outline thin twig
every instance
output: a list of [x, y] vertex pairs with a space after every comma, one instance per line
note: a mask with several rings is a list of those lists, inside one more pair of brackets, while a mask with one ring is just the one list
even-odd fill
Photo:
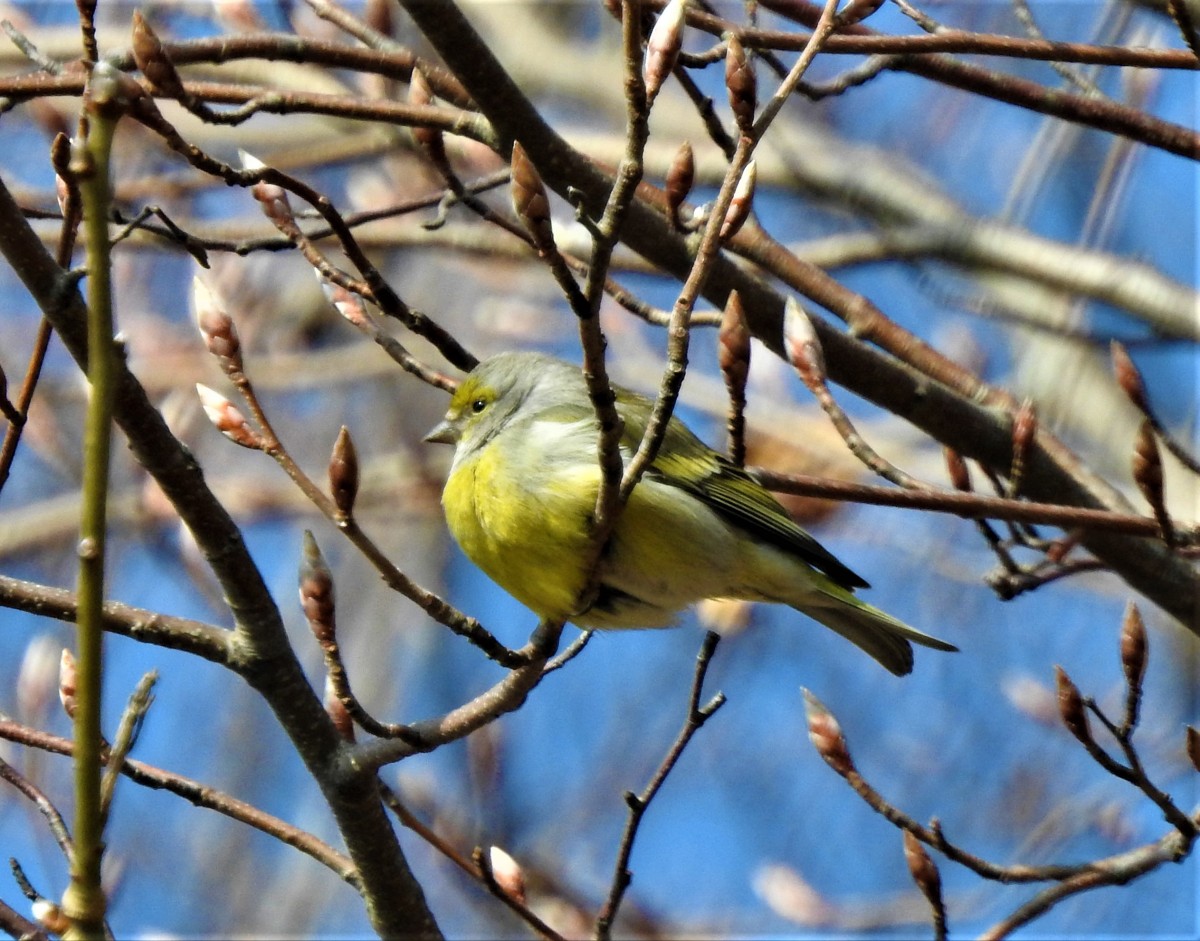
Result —
[[38, 811], [46, 821], [49, 829], [65, 858], [69, 860], [73, 851], [73, 844], [68, 827], [61, 813], [45, 793], [3, 759], [0, 759], [0, 776], [35, 805]]
[[525, 904], [514, 898], [496, 883], [485, 855], [481, 853], [475, 854], [469, 859], [450, 843], [425, 824], [407, 808], [396, 791], [381, 780], [379, 786], [385, 804], [394, 812], [402, 825], [411, 830], [465, 873], [472, 879], [481, 883], [532, 928], [549, 941], [562, 941], [562, 937]]
[[720, 640], [720, 634], [709, 630], [706, 634], [697, 656], [694, 675], [689, 696], [688, 711], [683, 727], [650, 781], [639, 796], [627, 791], [624, 798], [628, 808], [626, 824], [619, 846], [615, 869], [608, 896], [597, 917], [594, 936], [600, 941], [609, 940], [624, 895], [633, 878], [628, 866], [640, 824], [651, 802], [678, 761], [691, 738], [725, 702], [724, 694], [718, 692], [705, 705], [700, 704], [704, 680], [713, 655]]
[[128, 753], [135, 744], [148, 710], [153, 701], [151, 693], [158, 676], [157, 671], [151, 671], [142, 677], [134, 691], [123, 713], [112, 745], [105, 758], [106, 768], [101, 783], [101, 803], [102, 825], [107, 823], [118, 776], [122, 772]]
[[[861, 503], [952, 514], [968, 519], [990, 518], [1058, 526], [1065, 529], [1088, 528], [1152, 537], [1159, 534], [1158, 522], [1151, 517], [1113, 511], [1011, 499], [929, 488], [916, 490], [853, 483], [800, 474], [785, 474], [762, 468], [750, 468], [752, 475], [764, 486], [775, 491]], [[1195, 544], [1200, 538], [1200, 532], [1194, 527], [1176, 533], [1185, 544]]]
[[[254, 806], [192, 779], [128, 758], [122, 764], [121, 773], [136, 783], [147, 788], [167, 791], [197, 806], [212, 810], [245, 824], [305, 853], [351, 884], [357, 884], [356, 869], [349, 858], [311, 834], [265, 812]], [[33, 729], [0, 716], [0, 738], [51, 753], [68, 756], [74, 751], [70, 740]]]

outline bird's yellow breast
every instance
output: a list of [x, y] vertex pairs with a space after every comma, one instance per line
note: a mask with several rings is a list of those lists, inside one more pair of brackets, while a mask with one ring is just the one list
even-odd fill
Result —
[[599, 485], [599, 469], [593, 462], [557, 461], [545, 451], [532, 461], [500, 436], [455, 466], [443, 491], [443, 504], [449, 528], [466, 555], [490, 577], [540, 617], [569, 617], [574, 611], [584, 583], [583, 558], [589, 543], [589, 525]]

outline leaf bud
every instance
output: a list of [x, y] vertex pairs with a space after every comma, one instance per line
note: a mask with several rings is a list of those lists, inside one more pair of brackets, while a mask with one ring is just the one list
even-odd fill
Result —
[[89, 73], [84, 93], [84, 102], [87, 110], [98, 117], [115, 120], [136, 100], [145, 96], [145, 92], [137, 81], [107, 61], [95, 62]]
[[1154, 434], [1149, 421], [1142, 421], [1135, 439], [1132, 463], [1132, 472], [1135, 481], [1153, 507], [1162, 501], [1163, 474], [1161, 460]]
[[512, 856], [498, 846], [492, 845], [488, 851], [488, 864], [494, 880], [503, 891], [521, 904], [525, 904], [527, 899], [526, 883], [522, 868]]
[[[263, 212], [275, 224], [294, 225], [294, 215], [289, 204], [287, 191], [280, 185], [259, 180], [250, 186], [252, 196], [259, 202]], [[265, 170], [266, 166], [261, 160], [246, 151], [239, 149], [239, 158], [244, 170], [254, 172]]]
[[660, 13], [648, 39], [643, 69], [643, 76], [648, 101], [653, 101], [675, 65], [682, 45], [682, 36], [686, 18], [687, 0], [670, 0]]
[[722, 241], [732, 238], [741, 228], [749, 217], [752, 207], [757, 175], [756, 162], [752, 160], [747, 165], [737, 183], [731, 202], [721, 225], [719, 236]]
[[1152, 423], [1148, 419], [1143, 421], [1135, 438], [1132, 462], [1132, 477], [1151, 507], [1162, 531], [1163, 540], [1170, 544], [1174, 543], [1174, 531], [1165, 503], [1163, 467]]
[[931, 857], [922, 844], [910, 830], [904, 830], [903, 837], [905, 858], [912, 878], [922, 893], [934, 905], [941, 905], [941, 880], [939, 870]]
[[155, 32], [139, 11], [135, 10], [133, 14], [132, 49], [134, 61], [156, 93], [177, 99], [185, 94], [181, 79], [169, 55]]
[[226, 373], [242, 370], [242, 362], [239, 338], [234, 325], [217, 296], [201, 278], [193, 277], [191, 299], [196, 322], [208, 350], [217, 357]]
[[677, 226], [681, 225], [680, 210], [693, 186], [695, 174], [695, 164], [693, 150], [689, 142], [685, 141], [681, 145], [670, 165], [665, 180], [665, 193], [672, 221]]
[[72, 147], [70, 137], [64, 133], [60, 132], [53, 139], [50, 150], [51, 161], [56, 174], [55, 182], [56, 198], [61, 213], [65, 216], [67, 212], [69, 195], [74, 184], [74, 178], [70, 168]]
[[751, 355], [750, 334], [743, 305], [736, 289], [729, 292], [724, 309], [718, 333], [718, 361], [728, 389], [740, 398], [746, 387]]
[[1123, 620], [1120, 642], [1120, 655], [1127, 682], [1131, 689], [1140, 689], [1143, 680], [1147, 662], [1148, 646], [1146, 630], [1137, 605], [1131, 601], [1127, 605]]
[[334, 628], [334, 589], [332, 573], [322, 555], [311, 531], [305, 530], [302, 541], [302, 553], [299, 574], [299, 597], [302, 610], [315, 636], [321, 643], [332, 639]]
[[343, 318], [356, 327], [362, 328], [367, 325], [368, 321], [366, 310], [362, 298], [357, 294], [348, 290], [341, 285], [328, 281], [319, 269], [314, 268], [314, 272], [323, 294]]
[[511, 166], [511, 191], [514, 210], [528, 231], [539, 253], [554, 251], [555, 245], [548, 198], [540, 176], [519, 142], [514, 142], [512, 149]]
[[74, 926], [74, 922], [67, 916], [59, 905], [46, 898], [38, 898], [31, 903], [31, 912], [34, 919], [52, 936], [65, 936]]
[[886, 0], [850, 0], [837, 14], [838, 27], [845, 27], [860, 22], [875, 13], [883, 4]]
[[732, 35], [728, 38], [725, 62], [725, 79], [730, 105], [740, 132], [746, 134], [752, 130], [757, 101], [756, 80], [752, 63], [747, 55], [743, 46], [736, 36]]
[[1200, 732], [1190, 725], [1186, 727], [1186, 736], [1185, 745], [1187, 754], [1195, 770], [1200, 773]]
[[331, 678], [327, 675], [325, 679], [323, 704], [326, 712], [339, 735], [344, 741], [351, 742], [355, 741], [355, 727], [351, 716], [345, 704], [338, 695]]
[[76, 714], [77, 706], [76, 694], [77, 690], [77, 667], [75, 657], [68, 648], [63, 648], [60, 656], [58, 686], [59, 699], [67, 716], [73, 720]]
[[815, 695], [805, 688], [804, 692], [806, 720], [810, 739], [820, 755], [840, 776], [845, 777], [855, 770], [844, 736], [836, 719]]
[[788, 296], [785, 302], [784, 327], [784, 348], [789, 360], [799, 373], [806, 386], [812, 391], [825, 386], [825, 368], [821, 344], [808, 314], [793, 297]]
[[359, 465], [355, 447], [347, 428], [342, 426], [335, 443], [328, 468], [330, 489], [333, 501], [339, 512], [348, 518], [352, 514], [359, 487]]
[[1143, 413], [1149, 414], [1149, 402], [1143, 378], [1124, 346], [1118, 340], [1113, 340], [1110, 345], [1110, 352], [1115, 376], [1119, 386], [1132, 403]]
[[244, 415], [225, 396], [202, 384], [196, 383], [196, 389], [207, 417], [216, 429], [236, 444], [254, 450], [263, 450], [264, 442], [260, 435], [250, 427]]
[[1082, 697], [1078, 689], [1060, 666], [1055, 666], [1058, 705], [1060, 716], [1065, 726], [1078, 741], [1087, 744], [1092, 740]]

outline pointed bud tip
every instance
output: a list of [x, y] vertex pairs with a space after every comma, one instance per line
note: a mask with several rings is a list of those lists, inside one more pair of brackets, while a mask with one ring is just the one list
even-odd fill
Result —
[[1055, 665], [1057, 697], [1060, 716], [1064, 725], [1078, 741], [1085, 742], [1090, 740], [1091, 736], [1082, 696], [1079, 690], [1061, 666]]
[[648, 100], [653, 100], [674, 68], [682, 45], [683, 30], [685, 25], [687, 0], [670, 0], [660, 13], [647, 41], [643, 70], [643, 79]]
[[1145, 626], [1137, 605], [1131, 600], [1127, 605], [1123, 620], [1120, 642], [1120, 653], [1124, 672], [1131, 688], [1140, 687], [1144, 677], [1148, 656], [1148, 644]]
[[854, 770], [845, 739], [839, 724], [834, 716], [820, 700], [807, 689], [803, 689], [806, 718], [810, 740], [821, 756], [838, 774], [844, 777]]
[[905, 858], [911, 875], [915, 883], [924, 895], [932, 902], [941, 902], [941, 880], [939, 870], [923, 844], [908, 830], [904, 830], [903, 837]]
[[522, 868], [512, 856], [498, 846], [492, 845], [488, 851], [488, 863], [495, 882], [509, 895], [523, 904], [526, 902], [526, 883]]
[[253, 171], [264, 169], [266, 165], [254, 155], [239, 147], [237, 151], [240, 163], [244, 170]]
[[359, 463], [355, 447], [347, 427], [342, 425], [335, 443], [328, 468], [328, 473], [331, 495], [338, 510], [345, 516], [351, 516], [359, 488]]

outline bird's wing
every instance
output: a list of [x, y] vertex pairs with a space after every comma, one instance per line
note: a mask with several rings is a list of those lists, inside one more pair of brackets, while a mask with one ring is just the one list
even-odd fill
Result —
[[672, 472], [675, 457], [657, 458], [650, 471], [663, 481], [693, 493], [735, 525], [794, 554], [826, 574], [836, 583], [847, 589], [868, 587], [868, 583], [829, 552], [813, 537], [793, 521], [779, 502], [743, 470], [714, 452], [711, 452], [713, 471], [689, 481]]
[[[792, 553], [824, 573], [837, 584], [847, 589], [868, 587], [868, 583], [845, 565], [802, 528], [793, 521], [781, 504], [746, 472], [703, 443], [682, 422], [672, 418], [659, 453], [647, 472], [648, 476], [692, 494], [737, 526]], [[636, 399], [626, 399], [618, 392], [618, 407], [625, 422], [621, 445], [632, 453], [639, 443], [649, 417], [649, 408]]]

